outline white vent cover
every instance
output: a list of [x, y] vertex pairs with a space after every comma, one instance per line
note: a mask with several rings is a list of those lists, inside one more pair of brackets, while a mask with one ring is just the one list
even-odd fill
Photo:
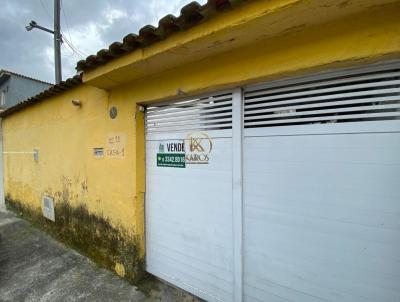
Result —
[[146, 108], [146, 133], [165, 132], [172, 132], [192, 130], [209, 130], [230, 129], [232, 126], [232, 93], [226, 93], [213, 96], [192, 99], [151, 105]]
[[54, 204], [54, 199], [48, 196], [44, 196], [43, 198], [42, 205], [42, 210], [43, 216], [52, 221], [55, 221]]
[[373, 67], [344, 70], [340, 72], [334, 72], [291, 80], [275, 82], [267, 85], [245, 89], [245, 128], [260, 127], [285, 126], [306, 124], [341, 123], [348, 122], [394, 120], [400, 118], [400, 62]]

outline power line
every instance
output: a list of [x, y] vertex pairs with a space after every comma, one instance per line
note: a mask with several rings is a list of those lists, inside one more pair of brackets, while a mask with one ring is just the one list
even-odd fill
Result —
[[[69, 39], [69, 41], [66, 37], [66, 36], [62, 30], [61, 31], [63, 42], [66, 42], [67, 46], [77, 55], [78, 55], [80, 60], [82, 58], [85, 59], [88, 55], [86, 54], [80, 50], [73, 44], [72, 39], [71, 32], [70, 34], [69, 24], [66, 12], [62, 0], [61, 2], [61, 8], [64, 16], [65, 22]], [[45, 12], [50, 19], [52, 18], [50, 13], [48, 9], [42, 0], [39, 0], [42, 7]]]
[[65, 11], [63, 3], [63, 1], [61, 0], [61, 6], [65, 21], [66, 27], [67, 27], [67, 31], [69, 36], [69, 38], [71, 42], [72, 45], [72, 40], [69, 28], [69, 24]]
[[39, 0], [41, 5], [48, 17], [49, 17], [50, 21], [52, 21], [52, 17], [44, 3], [43, 4], [42, 0]]
[[64, 37], [65, 41], [71, 49], [72, 50], [77, 53], [80, 57], [85, 58], [87, 57], [87, 54], [77, 48], [74, 44], [72, 40], [72, 37], [70, 32], [68, 19], [67, 16], [63, 3], [63, 1], [61, 0], [61, 6], [65, 21], [69, 38], [69, 39], [70, 40], [66, 39], [65, 34]]
[[62, 44], [62, 47], [66, 50], [71, 51], [70, 55], [69, 53], [68, 55], [66, 51], [64, 55], [63, 53], [63, 57], [65, 57], [70, 58], [74, 56], [75, 58], [76, 54], [73, 50], [72, 50], [66, 47], [65, 44]]
[[71, 51], [72, 51], [74, 55], [77, 59], [77, 60], [84, 59], [84, 56], [83, 56], [74, 49], [68, 44], [66, 44]]
[[65, 44], [66, 46], [64, 47], [68, 47], [76, 56], [77, 54], [79, 58], [82, 57], [82, 54], [78, 53], [67, 41], [66, 39], [65, 41], [66, 42]]
[[64, 38], [65, 41], [68, 46], [81, 57], [83, 58], [87, 57], [87, 55], [74, 46], [67, 38]]

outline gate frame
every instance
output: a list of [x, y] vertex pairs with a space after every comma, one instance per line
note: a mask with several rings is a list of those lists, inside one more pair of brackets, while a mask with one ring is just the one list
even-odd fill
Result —
[[243, 290], [244, 268], [243, 241], [244, 237], [243, 226], [243, 158], [244, 107], [243, 96], [244, 98], [243, 88], [237, 88], [233, 90], [232, 97], [232, 179], [232, 199], [233, 215], [232, 219], [233, 225], [233, 252], [234, 284], [233, 301], [238, 302], [243, 301]]

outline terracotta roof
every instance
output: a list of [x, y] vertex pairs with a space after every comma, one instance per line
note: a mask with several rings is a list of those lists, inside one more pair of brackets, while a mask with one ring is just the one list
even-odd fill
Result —
[[[106, 63], [125, 54], [150, 45], [162, 40], [179, 31], [183, 31], [211, 18], [217, 13], [231, 8], [239, 4], [251, 0], [207, 0], [207, 4], [201, 5], [196, 2], [192, 2], [182, 8], [179, 16], [168, 15], [160, 19], [158, 27], [147, 25], [140, 29], [138, 35], [132, 33], [125, 36], [122, 42], [115, 42], [110, 45], [108, 49], [102, 49], [95, 55], [88, 56], [85, 60], [78, 61], [76, 69], [79, 71], [86, 71]], [[31, 105], [39, 102], [48, 97], [59, 94], [82, 83], [82, 73], [66, 80], [57, 85], [55, 85], [44, 91], [1, 112], [0, 117], [5, 117], [13, 113]]]
[[0, 113], [0, 117], [4, 117], [9, 115], [17, 111], [24, 109], [24, 108], [41, 101], [48, 97], [60, 94], [65, 91], [71, 88], [78, 86], [82, 83], [82, 75], [77, 75], [73, 77], [61, 82], [61, 83], [52, 86], [48, 89], [13, 106], [1, 112]]
[[51, 83], [47, 82], [37, 79], [24, 75], [18, 73], [3, 69], [0, 69], [0, 76], [2, 76], [4, 74], [9, 75], [13, 75], [21, 77], [27, 79], [32, 80], [37, 82], [41, 82], [41, 83], [49, 85], [54, 85]]
[[96, 55], [90, 55], [84, 60], [78, 61], [76, 69], [79, 71], [86, 71], [101, 65], [105, 64], [110, 61], [134, 50], [148, 46], [166, 38], [176, 32], [185, 30], [213, 17], [216, 13], [233, 7], [247, 0], [208, 0], [206, 4], [202, 5], [196, 2], [192, 2], [182, 8], [180, 16], [176, 17], [170, 14], [160, 19], [157, 28], [151, 25], [147, 25], [141, 28], [138, 34], [131, 33], [125, 36], [122, 42], [115, 42], [109, 45], [108, 49], [99, 50]]

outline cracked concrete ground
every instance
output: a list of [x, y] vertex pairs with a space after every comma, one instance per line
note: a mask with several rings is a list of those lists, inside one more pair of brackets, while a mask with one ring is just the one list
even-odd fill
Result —
[[39, 230], [33, 227], [27, 222], [8, 212], [0, 212], [0, 301], [97, 301], [130, 301], [139, 302], [162, 301], [168, 302], [177, 301], [201, 301], [194, 297], [154, 279], [147, 280], [142, 287], [146, 290], [146, 295], [124, 280], [120, 279], [113, 273], [98, 266], [85, 257], [59, 243]]

